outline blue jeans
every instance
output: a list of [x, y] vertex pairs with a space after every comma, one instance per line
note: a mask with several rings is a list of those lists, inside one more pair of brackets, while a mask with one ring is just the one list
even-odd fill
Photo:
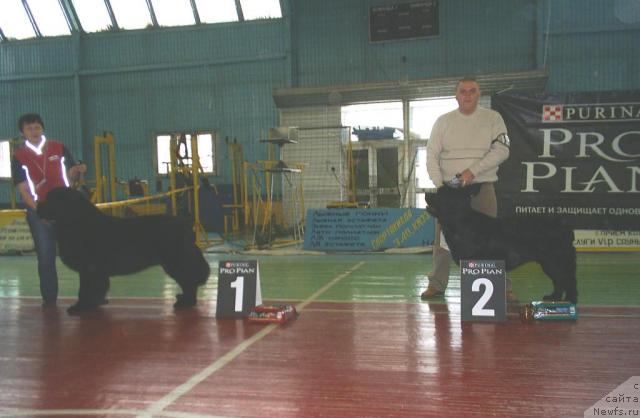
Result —
[[39, 218], [35, 210], [27, 207], [27, 219], [34, 242], [37, 255], [40, 289], [42, 297], [45, 302], [56, 302], [58, 294], [58, 279], [56, 267], [56, 250], [55, 227], [53, 223], [46, 222]]

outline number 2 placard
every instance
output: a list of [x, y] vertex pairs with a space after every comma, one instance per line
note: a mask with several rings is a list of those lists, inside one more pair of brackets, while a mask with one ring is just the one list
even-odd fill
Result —
[[255, 306], [262, 304], [259, 270], [258, 262], [255, 259], [251, 261], [219, 261], [218, 287], [218, 291], [216, 311], [216, 317], [246, 317]]
[[463, 321], [480, 321], [493, 322], [506, 320], [506, 273], [504, 260], [461, 260], [460, 264], [461, 276], [461, 315]]

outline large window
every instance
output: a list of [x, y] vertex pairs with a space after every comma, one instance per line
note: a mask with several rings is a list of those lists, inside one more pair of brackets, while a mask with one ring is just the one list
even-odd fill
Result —
[[279, 0], [240, 0], [241, 7], [243, 12], [244, 19], [247, 20], [270, 18], [277, 18], [282, 17]]
[[238, 21], [238, 15], [235, 0], [218, 0], [215, 2], [208, 0], [196, 0], [196, 4], [201, 22], [206, 23], [210, 23], [227, 22]]
[[100, 0], [0, 0], [0, 41], [31, 38], [38, 36], [50, 36], [69, 35], [74, 30], [81, 30], [89, 33], [117, 29], [141, 29], [153, 26], [180, 26], [196, 24], [196, 13], [201, 23], [238, 22], [240, 14], [246, 20], [281, 18], [282, 14], [279, 0]]
[[383, 139], [404, 139], [403, 126], [403, 114], [401, 102], [386, 102], [384, 103], [372, 103], [344, 106], [341, 110], [341, 120], [343, 126], [348, 126], [352, 128], [352, 140]]
[[30, 22], [27, 14], [21, 0], [2, 0], [0, 3], [0, 27], [7, 38], [12, 39], [23, 39], [37, 36]]
[[0, 179], [7, 179], [11, 177], [11, 163], [10, 140], [0, 140]]
[[[378, 190], [369, 193], [378, 193], [377, 199], [372, 195], [370, 199], [380, 205], [384, 203], [381, 199], [390, 190], [396, 188], [395, 195], [400, 184], [392, 185], [389, 181], [398, 183], [398, 165], [386, 167], [381, 162], [389, 163], [405, 158], [402, 142], [393, 145], [388, 142], [376, 144], [376, 140], [402, 140], [408, 137], [403, 128], [403, 106], [401, 101], [373, 103], [343, 106], [341, 110], [341, 125], [352, 127], [352, 141], [367, 141], [367, 144], [359, 144], [356, 153], [373, 153], [375, 158], [358, 159], [357, 168], [365, 173], [375, 173], [376, 181], [370, 180], [368, 174], [360, 181], [357, 188], [362, 189], [377, 184]], [[413, 206], [424, 208], [424, 190], [435, 187], [427, 172], [426, 165], [427, 157], [426, 144], [436, 119], [443, 114], [456, 109], [458, 106], [454, 96], [409, 101], [408, 115], [411, 144], [411, 150], [407, 161], [412, 165], [411, 178], [404, 181], [414, 181], [415, 197]], [[389, 153], [395, 151], [396, 158], [384, 156]], [[376, 161], [376, 167], [365, 167], [374, 160]], [[398, 150], [384, 149], [390, 146]]]
[[151, 18], [147, 4], [145, 0], [110, 0], [110, 1], [118, 26], [123, 29], [139, 29], [144, 28], [151, 24]]
[[195, 19], [191, 5], [189, 0], [153, 0], [152, 4], [159, 26], [170, 26], [191, 25], [195, 24]]
[[420, 139], [428, 139], [430, 135], [433, 126], [437, 118], [441, 115], [457, 108], [458, 106], [455, 97], [443, 97], [439, 98], [411, 101], [409, 107], [409, 112], [410, 131]]
[[[438, 98], [412, 101], [409, 105], [409, 119], [410, 131], [419, 139], [429, 139], [434, 124], [437, 118], [443, 114], [456, 109], [458, 105], [454, 97], [442, 97]], [[423, 145], [416, 148], [415, 167], [415, 187], [417, 191], [416, 195], [415, 206], [419, 208], [425, 208], [426, 204], [424, 198], [424, 189], [435, 188], [434, 184], [427, 173], [427, 168], [426, 164], [427, 156], [426, 146]]]
[[65, 16], [61, 8], [58, 0], [29, 0], [28, 4], [32, 14], [38, 26], [40, 33], [44, 36], [50, 36], [69, 35], [71, 32]]
[[82, 29], [86, 32], [95, 32], [108, 29], [112, 23], [110, 18], [104, 0], [73, 0], [73, 4], [77, 13]]
[[[215, 150], [215, 142], [216, 136], [215, 132], [201, 132], [197, 134], [197, 145], [200, 164], [205, 174], [217, 174]], [[156, 146], [156, 158], [157, 174], [162, 175], [167, 175], [170, 169], [171, 153], [170, 141], [172, 135], [181, 137], [180, 133], [172, 134], [159, 134], [155, 136]], [[191, 148], [191, 134], [184, 134], [184, 145], [179, 139], [177, 142], [177, 151], [180, 156], [184, 157], [183, 162], [186, 164], [191, 164], [192, 153]]]

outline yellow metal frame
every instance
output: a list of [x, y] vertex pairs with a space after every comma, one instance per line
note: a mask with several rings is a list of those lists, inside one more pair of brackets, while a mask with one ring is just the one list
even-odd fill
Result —
[[349, 179], [348, 180], [348, 201], [352, 204], [356, 204], [357, 200], [356, 191], [356, 184], [355, 167], [353, 159], [352, 147], [351, 134], [351, 127], [348, 127], [347, 144], [347, 166]]
[[[17, 207], [17, 201], [16, 188], [14, 184], [13, 186], [13, 181], [11, 181], [11, 183], [12, 187], [10, 187], [10, 191], [11, 209], [16, 209]], [[12, 138], [14, 139], [9, 140], [9, 156], [13, 156], [14, 149], [19, 145], [21, 141], [17, 138]]]
[[[105, 183], [108, 183], [111, 201], [117, 200], [117, 193], [116, 189], [117, 185], [116, 173], [115, 146], [113, 134], [107, 131], [103, 136], [96, 135], [94, 138], [94, 160], [96, 183], [96, 190], [95, 197], [96, 203], [101, 203], [106, 199], [104, 193]], [[109, 170], [109, 177], [107, 180], [103, 175], [102, 170], [101, 147], [103, 144], [107, 145]]]
[[[298, 173], [294, 173], [299, 181], [291, 182], [293, 188], [292, 193], [293, 200], [292, 205], [299, 204], [300, 216], [300, 221], [294, 225], [288, 225], [284, 220], [284, 206], [280, 200], [279, 211], [276, 211], [271, 187], [272, 187], [274, 180], [269, 170], [274, 168], [282, 161], [278, 160], [259, 160], [254, 164], [245, 164], [245, 171], [251, 170], [251, 183], [252, 187], [251, 202], [247, 197], [244, 204], [251, 209], [245, 212], [245, 219], [251, 212], [255, 236], [258, 227], [262, 233], [266, 233], [268, 227], [273, 226], [274, 222], [278, 223], [279, 214], [282, 219], [280, 225], [286, 228], [290, 226], [293, 228], [293, 239], [279, 240], [271, 244], [272, 248], [280, 247], [297, 244], [303, 241], [305, 216], [304, 196], [302, 176], [304, 165], [300, 164], [288, 164], [289, 168], [294, 168], [301, 171]], [[258, 177], [261, 172], [264, 177], [264, 192], [258, 181]], [[295, 206], [290, 208], [295, 211]], [[293, 213], [290, 218], [294, 218]]]
[[[212, 245], [212, 241], [209, 240], [200, 219], [199, 193], [200, 185], [200, 175], [203, 170], [201, 166], [198, 152], [197, 133], [191, 133], [190, 143], [191, 147], [191, 164], [183, 164], [178, 167], [177, 156], [177, 148], [178, 146], [177, 135], [171, 135], [170, 140], [170, 164], [168, 176], [170, 192], [166, 193], [171, 197], [172, 216], [177, 216], [177, 201], [176, 197], [177, 193], [193, 191], [193, 208], [189, 208], [193, 213], [194, 217], [193, 230], [196, 236], [196, 244], [202, 248], [207, 247]], [[191, 176], [192, 185], [181, 189], [176, 189], [177, 184], [176, 177], [176, 172], [182, 172], [187, 177]], [[191, 201], [189, 198], [189, 203], [191, 206]]]
[[[233, 203], [222, 205], [226, 209], [232, 209], [231, 224], [231, 232], [235, 234], [240, 232], [240, 220], [243, 219], [243, 225], [246, 226], [249, 224], [249, 210], [247, 200], [247, 188], [245, 172], [245, 164], [242, 145], [235, 140], [232, 142], [227, 141], [231, 164], [231, 174], [233, 198]], [[228, 228], [227, 215], [224, 215], [224, 230], [225, 234], [229, 233]], [[243, 215], [241, 219], [241, 211]]]

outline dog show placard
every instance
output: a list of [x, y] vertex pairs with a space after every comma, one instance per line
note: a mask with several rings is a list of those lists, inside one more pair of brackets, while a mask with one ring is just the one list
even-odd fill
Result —
[[507, 92], [492, 96], [492, 107], [504, 117], [511, 143], [510, 158], [501, 165], [497, 187], [501, 215], [530, 214], [537, 216], [562, 216], [573, 228], [583, 230], [636, 231], [640, 230], [640, 117], [640, 91], [615, 91], [610, 92], [560, 93], [532, 93]]
[[220, 318], [231, 317], [229, 318], [246, 317], [255, 306], [262, 304], [261, 288], [260, 283], [259, 266], [257, 260], [249, 261], [219, 261], [217, 302], [216, 311], [216, 317]]
[[506, 320], [506, 275], [505, 262], [501, 260], [460, 260], [461, 282], [461, 321], [501, 322]]

